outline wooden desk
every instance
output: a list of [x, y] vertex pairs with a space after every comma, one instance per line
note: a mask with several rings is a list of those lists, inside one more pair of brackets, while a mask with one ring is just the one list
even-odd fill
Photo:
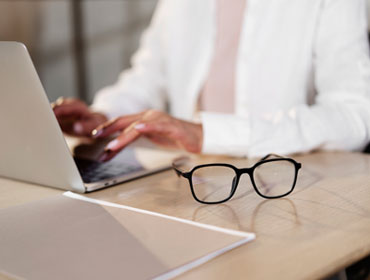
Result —
[[[293, 157], [303, 165], [295, 191], [286, 198], [274, 200], [266, 200], [258, 196], [252, 189], [248, 176], [242, 178], [237, 192], [231, 201], [220, 205], [201, 205], [192, 198], [187, 180], [176, 178], [174, 172], [169, 171], [121, 185], [92, 193], [87, 196], [201, 222], [229, 228], [254, 232], [258, 235], [256, 240], [221, 256], [200, 267], [182, 275], [181, 279], [314, 279], [328, 276], [370, 254], [370, 155], [356, 153], [317, 153]], [[0, 179], [0, 208], [62, 193], [61, 191]], [[227, 158], [199, 158], [198, 162], [227, 161], [240, 167], [252, 165], [253, 161]]]

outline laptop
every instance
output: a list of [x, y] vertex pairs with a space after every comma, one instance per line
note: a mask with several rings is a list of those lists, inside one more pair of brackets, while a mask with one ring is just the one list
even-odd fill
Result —
[[33, 183], [82, 193], [96, 190], [168, 169], [170, 168], [172, 159], [177, 156], [176, 153], [158, 151], [145, 146], [131, 145], [110, 161], [103, 163], [96, 160], [97, 156], [106, 143], [98, 142], [87, 139], [68, 141], [70, 145], [68, 145], [54, 114], [28, 52], [23, 44], [15, 42], [0, 42], [0, 176]]

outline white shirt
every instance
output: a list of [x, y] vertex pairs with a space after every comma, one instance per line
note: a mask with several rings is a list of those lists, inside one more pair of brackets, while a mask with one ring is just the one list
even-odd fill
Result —
[[[204, 133], [203, 152], [208, 153], [241, 156], [261, 156], [271, 152], [285, 154], [321, 149], [360, 150], [370, 141], [370, 66], [365, 4], [365, 0], [247, 0], [238, 53], [235, 86], [235, 114], [225, 114], [202, 112], [201, 117]], [[106, 113], [112, 117], [153, 108], [161, 110], [169, 108], [170, 114], [182, 119], [191, 120], [197, 107], [198, 96], [206, 78], [211, 61], [216, 31], [215, 0], [161, 0], [158, 5], [151, 24], [143, 38], [140, 48], [132, 60], [132, 68], [123, 72], [116, 84], [102, 90], [96, 97], [92, 108]]]

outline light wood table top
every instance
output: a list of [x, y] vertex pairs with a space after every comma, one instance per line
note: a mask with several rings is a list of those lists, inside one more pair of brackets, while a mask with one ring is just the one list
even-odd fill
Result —
[[[203, 205], [196, 202], [192, 196], [186, 179], [177, 177], [173, 171], [168, 171], [99, 191], [86, 195], [90, 197], [188, 219], [199, 222], [256, 233], [256, 240], [229, 252], [207, 263], [180, 276], [179, 279], [311, 279], [326, 277], [370, 254], [370, 155], [355, 153], [316, 153], [292, 157], [303, 164], [294, 193], [285, 198], [272, 200], [263, 199], [255, 193], [247, 175], [241, 178], [237, 192], [229, 202], [217, 205]], [[62, 193], [61, 191], [4, 179], [0, 179], [0, 208], [32, 201]], [[250, 167], [256, 160], [210, 157], [200, 157], [193, 163], [218, 162], [228, 162], [240, 167]]]

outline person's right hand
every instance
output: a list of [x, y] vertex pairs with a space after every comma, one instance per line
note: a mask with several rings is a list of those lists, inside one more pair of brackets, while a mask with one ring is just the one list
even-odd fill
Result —
[[56, 102], [52, 103], [52, 107], [58, 121], [63, 131], [68, 134], [76, 136], [84, 136], [91, 137], [91, 132], [98, 126], [103, 123], [107, 121], [107, 117], [105, 115], [91, 111], [89, 107], [85, 103], [80, 100], [72, 98], [66, 98], [60, 97]]

